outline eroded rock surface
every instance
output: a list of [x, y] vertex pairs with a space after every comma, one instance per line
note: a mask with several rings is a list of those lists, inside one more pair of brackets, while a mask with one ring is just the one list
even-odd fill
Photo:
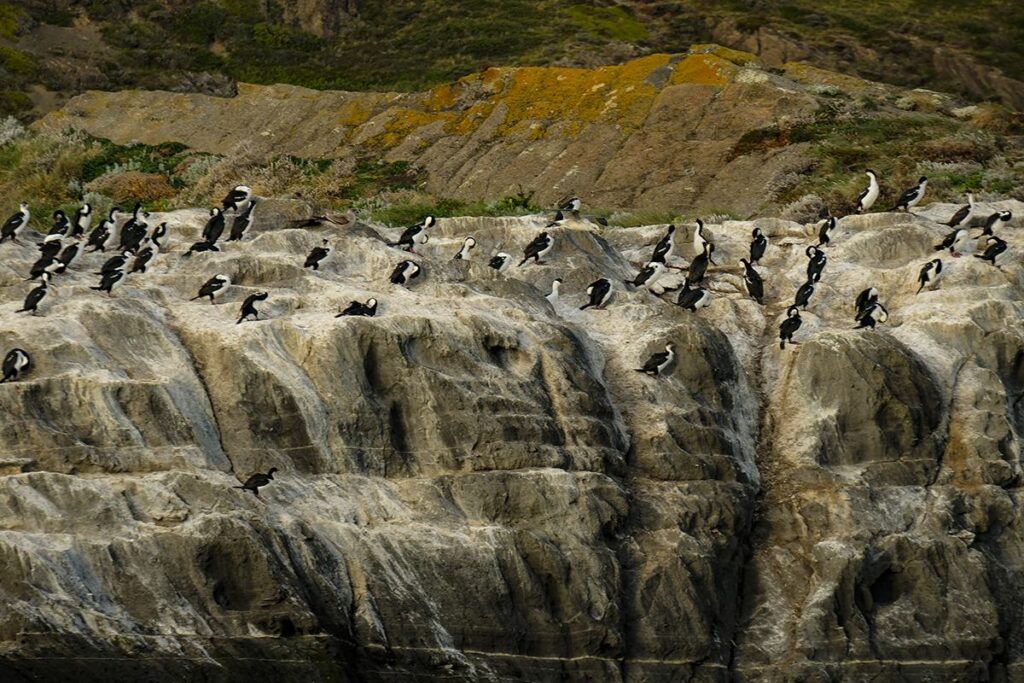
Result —
[[[442, 219], [416, 259], [426, 274], [407, 289], [388, 284], [387, 275], [404, 254], [384, 244], [394, 231], [370, 225], [288, 230], [286, 221], [311, 210], [300, 203], [267, 201], [253, 235], [218, 252], [181, 258], [206, 218], [202, 209], [152, 216], [171, 225], [169, 251], [110, 297], [91, 291], [101, 255], [84, 255], [45, 300], [38, 318], [14, 313], [30, 286], [21, 280], [37, 254], [32, 246], [0, 245], [0, 349], [26, 348], [38, 366], [25, 380], [0, 386], [0, 668], [6, 681], [61, 677], [74, 667], [76, 680], [151, 679], [235, 680], [254, 675], [315, 680], [748, 680], [888, 676], [975, 679], [1021, 675], [1024, 634], [1017, 604], [1024, 578], [1019, 497], [1022, 370], [1021, 271], [1013, 248], [1002, 271], [970, 256], [949, 258], [940, 289], [915, 295], [917, 273], [942, 235], [951, 206], [928, 206], [918, 215], [876, 214], [844, 218], [828, 250], [829, 262], [792, 347], [779, 350], [776, 328], [803, 277], [814, 227], [772, 219], [709, 225], [719, 265], [709, 271], [714, 303], [696, 314], [625, 285], [665, 227], [605, 228], [573, 219], [552, 230], [557, 242], [546, 263], [495, 273], [485, 261], [498, 248], [516, 254], [546, 224], [546, 217]], [[745, 297], [738, 264], [756, 224], [772, 239], [763, 261], [767, 306]], [[853, 330], [853, 298], [873, 284], [892, 315], [878, 330]], [[677, 343], [679, 359], [669, 376], [654, 380], [633, 370], [668, 341]], [[606, 311], [580, 311], [586, 285], [601, 275], [612, 279], [617, 293]], [[221, 305], [189, 300], [214, 272], [234, 282]], [[261, 289], [263, 321], [235, 324], [240, 300]], [[380, 299], [376, 318], [334, 318], [349, 300]], [[259, 497], [231, 487], [271, 466], [280, 472]], [[303, 257], [326, 236], [335, 250], [317, 272], [301, 269]], [[692, 226], [680, 226], [675, 266], [692, 258]], [[469, 263], [450, 260], [467, 234], [480, 244]], [[554, 277], [564, 278], [563, 298], [553, 306], [544, 298]], [[998, 230], [1013, 244], [1020, 242], [1019, 222]], [[1023, 214], [1024, 204], [1004, 202], [983, 206]]]

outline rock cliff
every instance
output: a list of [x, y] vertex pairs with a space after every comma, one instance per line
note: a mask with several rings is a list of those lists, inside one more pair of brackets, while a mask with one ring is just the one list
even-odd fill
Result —
[[[395, 232], [366, 224], [288, 229], [311, 209], [295, 201], [266, 200], [253, 236], [218, 253], [181, 258], [206, 218], [202, 209], [152, 215], [172, 226], [168, 253], [109, 297], [89, 290], [101, 257], [83, 256], [44, 301], [38, 318], [15, 313], [28, 288], [22, 280], [36, 254], [31, 246], [0, 245], [0, 349], [29, 349], [37, 366], [26, 379], [0, 386], [0, 666], [4, 680], [239, 680], [252, 677], [322, 680], [827, 680], [836, 678], [1005, 679], [1024, 675], [1024, 633], [1017, 600], [1024, 585], [1024, 537], [1020, 509], [1024, 374], [1020, 251], [1013, 248], [1002, 271], [969, 256], [949, 259], [940, 289], [915, 295], [917, 270], [933, 251], [953, 206], [932, 204], [918, 215], [875, 214], [843, 218], [828, 250], [829, 262], [792, 348], [778, 349], [777, 326], [800, 283], [814, 227], [774, 219], [709, 225], [719, 263], [709, 270], [713, 304], [695, 314], [626, 284], [665, 226], [611, 230], [573, 219], [552, 230], [557, 242], [546, 263], [495, 273], [484, 261], [499, 248], [516, 255], [546, 222], [543, 217], [442, 219], [416, 257], [426, 274], [407, 288], [390, 285], [386, 276], [403, 255], [383, 242]], [[755, 225], [769, 234], [764, 307], [745, 297], [738, 264]], [[892, 316], [875, 330], [853, 330], [852, 299], [873, 284]], [[652, 379], [633, 370], [668, 341], [678, 344], [678, 361], [667, 377]], [[616, 294], [606, 311], [579, 311], [588, 282], [611, 277]], [[188, 300], [214, 272], [234, 282], [220, 305]], [[257, 289], [269, 292], [261, 321], [235, 325], [240, 300]], [[377, 318], [334, 318], [351, 299], [379, 298]], [[231, 487], [269, 466], [280, 471], [258, 497]], [[303, 256], [326, 236], [335, 250], [318, 272], [301, 269]], [[1024, 204], [1009, 201], [982, 206], [1014, 210], [1015, 221], [998, 231], [1018, 244]], [[680, 226], [675, 266], [692, 258], [691, 226]], [[450, 259], [467, 234], [480, 243], [469, 263]], [[554, 277], [566, 281], [554, 306], [544, 298]]]

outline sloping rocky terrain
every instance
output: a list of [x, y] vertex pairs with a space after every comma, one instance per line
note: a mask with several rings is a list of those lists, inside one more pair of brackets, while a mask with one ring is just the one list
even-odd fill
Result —
[[[548, 218], [443, 218], [417, 256], [426, 274], [406, 289], [386, 280], [404, 254], [384, 243], [398, 232], [357, 222], [309, 229], [287, 228], [313, 210], [302, 202], [267, 199], [251, 237], [217, 252], [181, 258], [206, 219], [202, 208], [151, 216], [170, 225], [169, 249], [111, 297], [91, 291], [100, 255], [82, 256], [34, 316], [15, 313], [29, 287], [22, 279], [37, 254], [31, 245], [0, 244], [0, 350], [25, 347], [37, 364], [27, 379], [0, 386], [0, 668], [3, 680], [223, 680], [300, 678], [313, 681], [468, 680], [826, 680], [840, 678], [1007, 680], [1023, 675], [1024, 542], [1019, 505], [1024, 385], [1020, 201], [985, 203], [979, 213], [1010, 208], [1016, 218], [996, 231], [1012, 245], [1001, 270], [972, 257], [950, 258], [940, 288], [915, 295], [917, 271], [934, 253], [953, 205], [931, 204], [915, 215], [881, 213], [843, 218], [828, 250], [829, 262], [793, 345], [780, 351], [776, 328], [800, 283], [816, 227], [774, 219], [709, 224], [718, 262], [708, 273], [714, 301], [696, 314], [626, 285], [666, 226], [610, 229], [572, 219], [551, 230], [557, 242], [546, 263], [497, 273], [484, 264], [498, 248], [517, 256]], [[738, 265], [756, 225], [772, 239], [759, 269], [767, 283], [765, 307], [745, 296]], [[868, 285], [877, 287], [892, 317], [875, 331], [853, 329], [853, 298]], [[587, 284], [600, 275], [613, 279], [616, 294], [605, 311], [579, 311]], [[658, 380], [633, 371], [670, 340], [679, 347], [676, 367]], [[234, 282], [219, 305], [189, 300], [214, 272]], [[265, 321], [235, 324], [241, 299], [266, 290]], [[379, 298], [377, 318], [334, 318], [351, 299]], [[258, 498], [232, 486], [272, 466], [279, 472]], [[326, 237], [334, 250], [318, 272], [302, 269], [304, 255]], [[690, 261], [693, 225], [680, 225], [675, 266]], [[470, 263], [451, 260], [467, 234], [480, 243]], [[554, 306], [544, 298], [555, 276], [565, 283]]]

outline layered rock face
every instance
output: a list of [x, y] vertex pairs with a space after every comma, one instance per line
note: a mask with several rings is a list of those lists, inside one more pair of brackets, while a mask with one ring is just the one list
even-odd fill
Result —
[[[780, 351], [776, 328], [803, 277], [815, 228], [773, 219], [708, 225], [718, 263], [708, 272], [713, 304], [695, 314], [623, 283], [649, 255], [665, 226], [608, 229], [572, 219], [550, 230], [557, 242], [544, 263], [495, 272], [485, 262], [499, 248], [516, 256], [546, 223], [545, 217], [441, 219], [420, 254], [408, 256], [386, 245], [394, 231], [361, 224], [290, 230], [309, 207], [267, 199], [251, 236], [218, 252], [181, 257], [206, 220], [202, 209], [152, 216], [171, 225], [170, 248], [111, 297], [93, 292], [100, 255], [84, 255], [44, 301], [38, 318], [15, 313], [29, 287], [22, 279], [37, 254], [32, 246], [0, 245], [0, 352], [18, 346], [31, 352], [37, 368], [25, 379], [0, 386], [0, 666], [4, 680], [239, 679], [255, 676], [317, 680], [745, 680], [903, 677], [976, 679], [1020, 677], [1024, 637], [1017, 601], [1024, 582], [1024, 540], [1019, 511], [1022, 368], [1021, 271], [1013, 248], [1002, 271], [972, 257], [948, 257], [940, 287], [915, 296], [917, 272], [943, 234], [951, 206], [930, 206], [919, 215], [876, 214], [843, 219], [827, 250], [829, 261], [792, 346]], [[767, 282], [765, 307], [744, 295], [739, 265], [756, 225], [772, 239], [759, 269]], [[876, 330], [853, 330], [853, 299], [868, 285], [878, 288], [891, 317]], [[677, 344], [678, 361], [661, 379], [634, 372], [669, 340]], [[581, 311], [587, 285], [603, 275], [616, 289], [607, 310]], [[215, 272], [234, 282], [220, 304], [189, 300]], [[425, 274], [405, 289], [386, 278], [403, 257], [420, 262]], [[334, 318], [350, 299], [381, 301], [375, 318]], [[272, 466], [279, 472], [258, 498], [232, 486]], [[241, 299], [262, 289], [261, 321], [235, 324]], [[301, 267], [306, 253], [326, 237], [334, 249], [317, 273]], [[692, 226], [679, 226], [675, 266], [692, 258]], [[468, 264], [451, 259], [468, 234], [480, 244]], [[554, 306], [544, 298], [555, 276], [565, 280]], [[996, 230], [1012, 244], [1021, 240], [1017, 222]], [[982, 206], [1023, 215], [1019, 201]]]

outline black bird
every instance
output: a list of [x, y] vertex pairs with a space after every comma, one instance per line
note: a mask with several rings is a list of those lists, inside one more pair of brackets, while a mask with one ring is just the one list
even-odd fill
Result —
[[545, 226], [545, 230], [554, 227], [555, 227], [563, 221], [564, 221], [564, 216], [562, 211], [557, 211], [554, 216], [552, 220]]
[[580, 307], [580, 310], [585, 310], [592, 307], [598, 310], [603, 310], [611, 297], [612, 289], [611, 282], [606, 278], [599, 278], [588, 286], [586, 291], [589, 296], [588, 302]]
[[159, 252], [163, 247], [159, 240], [166, 236], [168, 228], [166, 222], [162, 222], [156, 226], [149, 237], [149, 241], [155, 252]]
[[808, 305], [809, 301], [815, 290], [815, 282], [810, 279], [798, 289], [794, 300], [793, 307], [805, 309]]
[[995, 227], [997, 223], [1007, 223], [1011, 220], [1013, 215], [1011, 211], [999, 211], [988, 216], [984, 224], [982, 235], [992, 235]]
[[1, 383], [17, 379], [21, 376], [28, 373], [32, 368], [32, 360], [27, 352], [20, 348], [16, 348], [8, 352], [3, 361], [3, 376], [0, 382]]
[[974, 213], [974, 203], [973, 194], [968, 191], [967, 196], [968, 204], [959, 208], [945, 225], [953, 228], [966, 227], [969, 225]]
[[235, 215], [229, 236], [228, 241], [237, 241], [242, 239], [245, 233], [251, 226], [253, 222], [253, 213], [257, 200], [253, 197], [242, 212]]
[[71, 231], [69, 236], [77, 238], [83, 236], [90, 226], [92, 219], [92, 207], [89, 203], [84, 203], [76, 212], [73, 218], [71, 226]]
[[48, 277], [44, 277], [42, 283], [31, 290], [24, 301], [22, 309], [15, 312], [31, 312], [34, 316], [38, 310], [38, 306], [42, 300], [48, 293]]
[[512, 264], [512, 256], [504, 252], [500, 252], [489, 260], [488, 265], [491, 268], [500, 272], [504, 272]]
[[641, 372], [654, 377], [660, 376], [673, 361], [675, 357], [675, 344], [671, 342], [665, 345], [665, 352], [658, 352], [651, 355], [642, 368], [634, 369], [638, 372]]
[[855, 301], [855, 307], [856, 311], [855, 320], [859, 320], [863, 314], [869, 307], [878, 302], [879, 298], [879, 292], [875, 287], [870, 287], [860, 292]]
[[63, 236], [68, 235], [71, 226], [70, 221], [63, 210], [58, 209], [53, 212], [52, 216], [54, 221], [53, 225], [47, 234], [48, 236], [55, 235]]
[[683, 308], [695, 312], [700, 308], [709, 306], [711, 301], [711, 294], [706, 290], [700, 287], [695, 288], [691, 288], [688, 281], [681, 290], [676, 303]]
[[706, 273], [709, 263], [713, 263], [712, 254], [715, 248], [714, 244], [706, 243], [704, 247], [704, 251], [696, 256], [691, 262], [687, 272], [686, 281], [688, 285], [698, 284], [702, 282]]
[[74, 242], [64, 248], [58, 258], [65, 268], [69, 267], [78, 255], [80, 251], [80, 243]]
[[216, 304], [215, 299], [224, 293], [231, 283], [230, 278], [226, 275], [220, 274], [216, 274], [205, 283], [200, 289], [197, 295], [190, 300], [192, 301], [202, 298], [209, 298], [211, 304]]
[[27, 203], [21, 203], [18, 211], [9, 217], [0, 228], [0, 244], [10, 238], [14, 243], [18, 244], [17, 233], [28, 225], [30, 218], [29, 208]]
[[575, 218], [579, 218], [579, 213], [583, 204], [578, 197], [571, 197], [562, 202], [557, 208], [559, 213], [568, 212], [572, 214]]
[[117, 216], [120, 211], [119, 207], [113, 207], [110, 211], [108, 217], [100, 222], [100, 223], [89, 235], [86, 246], [88, 250], [90, 246], [92, 252], [100, 251], [101, 252], [105, 251], [105, 244], [110, 237], [113, 229], [116, 224]]
[[807, 269], [807, 278], [817, 283], [820, 279], [821, 274], [827, 263], [827, 256], [824, 251], [814, 246], [808, 246], [805, 252], [809, 259]]
[[110, 272], [118, 271], [123, 269], [128, 260], [132, 256], [131, 252], [126, 250], [122, 254], [111, 257], [102, 265], [101, 270], [95, 273], [98, 275], [104, 275]]
[[960, 255], [956, 251], [956, 245], [963, 240], [967, 238], [969, 234], [967, 230], [963, 228], [955, 228], [946, 235], [940, 243], [934, 246], [934, 251], [940, 251], [948, 249], [952, 255], [956, 256]]
[[992, 235], [986, 239], [987, 246], [983, 254], [974, 254], [975, 257], [989, 262], [997, 268], [1002, 268], [996, 262], [996, 258], [1007, 250], [1007, 242], [996, 236]]
[[794, 344], [799, 343], [793, 341], [793, 337], [802, 324], [802, 321], [799, 309], [795, 306], [791, 306], [787, 311], [787, 317], [780, 325], [780, 349], [784, 349], [787, 342]]
[[358, 316], [373, 317], [376, 312], [378, 303], [375, 298], [369, 298], [365, 304], [358, 301], [351, 301], [348, 307], [334, 317], [353, 316]]
[[922, 175], [917, 185], [903, 192], [896, 204], [891, 210], [894, 211], [903, 210], [908, 211], [921, 201], [924, 195], [927, 185], [928, 179]]
[[547, 231], [543, 231], [534, 238], [524, 249], [524, 257], [519, 264], [520, 268], [532, 258], [535, 264], [543, 264], [542, 257], [546, 255], [553, 247], [553, 238]]
[[150, 247], [146, 247], [137, 253], [128, 274], [133, 274], [137, 272], [141, 273], [145, 273], [148, 265], [156, 255], [156, 251]]
[[887, 321], [888, 317], [888, 310], [880, 303], [876, 303], [872, 305], [860, 316], [858, 324], [854, 329], [860, 329], [867, 328], [874, 329], [877, 323], [883, 323]]
[[327, 257], [331, 250], [328, 245], [329, 241], [324, 239], [321, 246], [313, 248], [305, 260], [303, 268], [311, 268], [314, 270], [319, 270], [319, 264]]
[[110, 297], [112, 296], [114, 288], [123, 282], [125, 275], [124, 271], [117, 270], [115, 271], [108, 272], [102, 275], [100, 285], [95, 287], [91, 287], [90, 289], [98, 291], [106, 291]]
[[38, 279], [46, 274], [52, 275], [64, 272], [67, 267], [54, 256], [43, 256], [34, 263], [30, 270], [30, 276], [25, 280], [30, 281]]
[[818, 247], [827, 246], [830, 241], [829, 233], [837, 227], [838, 219], [834, 216], [829, 216], [822, 224], [819, 230], [818, 240], [819, 239]]
[[750, 263], [758, 263], [763, 256], [768, 245], [768, 238], [765, 236], [760, 228], [755, 228], [752, 232], [752, 241], [750, 245]]
[[941, 259], [935, 259], [923, 265], [921, 268], [918, 279], [920, 286], [916, 293], [917, 295], [923, 290], [926, 285], [933, 284], [937, 284], [941, 276], [943, 265]]
[[121, 230], [119, 241], [119, 249], [123, 251], [127, 250], [134, 252], [145, 237], [148, 230], [148, 224], [143, 220], [151, 215], [142, 209], [142, 203], [136, 203], [132, 216], [125, 224]]
[[40, 256], [42, 258], [49, 258], [56, 257], [61, 251], [63, 244], [62, 239], [53, 239], [47, 238], [48, 241], [44, 240], [39, 246]]
[[259, 313], [254, 304], [259, 301], [263, 301], [267, 299], [269, 295], [267, 292], [257, 292], [246, 297], [240, 309], [240, 316], [236, 324], [243, 322], [246, 318], [252, 316], [255, 320], [259, 320]]
[[242, 486], [235, 486], [235, 488], [252, 491], [257, 497], [259, 496], [258, 489], [269, 484], [274, 478], [274, 473], [278, 471], [277, 468], [271, 468], [266, 474], [260, 473], [253, 474], [246, 480]]
[[252, 193], [250, 187], [243, 185], [238, 185], [229, 192], [222, 201], [223, 210], [232, 209], [237, 211], [239, 206], [252, 198]]
[[648, 288], [654, 285], [662, 276], [666, 269], [664, 262], [660, 261], [652, 260], [645, 265], [637, 274], [633, 280], [624, 280], [625, 284], [630, 284], [636, 287], [646, 286]]
[[399, 247], [409, 252], [415, 253], [415, 246], [418, 244], [424, 244], [429, 240], [427, 230], [436, 224], [436, 218], [432, 216], [427, 216], [423, 222], [409, 227], [404, 230], [397, 241], [389, 243], [389, 246]]
[[741, 264], [744, 266], [744, 282], [749, 295], [756, 302], [763, 305], [764, 287], [763, 280], [760, 275], [749, 261], [745, 259], [740, 259]]
[[418, 277], [421, 271], [420, 266], [412, 261], [406, 260], [399, 263], [395, 268], [389, 278], [391, 284], [406, 285], [414, 278]]
[[222, 212], [219, 208], [213, 207], [210, 211], [210, 217], [204, 227], [201, 235], [204, 240], [212, 245], [218, 241], [222, 234], [225, 228], [225, 218]]
[[192, 253], [211, 252], [209, 251], [218, 252], [221, 250], [215, 244], [204, 240], [196, 242], [191, 245], [189, 249], [183, 256], [183, 258], [191, 257]]
[[656, 245], [652, 254], [651, 261], [666, 264], [668, 259], [671, 255], [674, 248], [674, 235], [676, 228], [675, 224], [670, 224], [667, 228], [666, 234], [662, 237]]

